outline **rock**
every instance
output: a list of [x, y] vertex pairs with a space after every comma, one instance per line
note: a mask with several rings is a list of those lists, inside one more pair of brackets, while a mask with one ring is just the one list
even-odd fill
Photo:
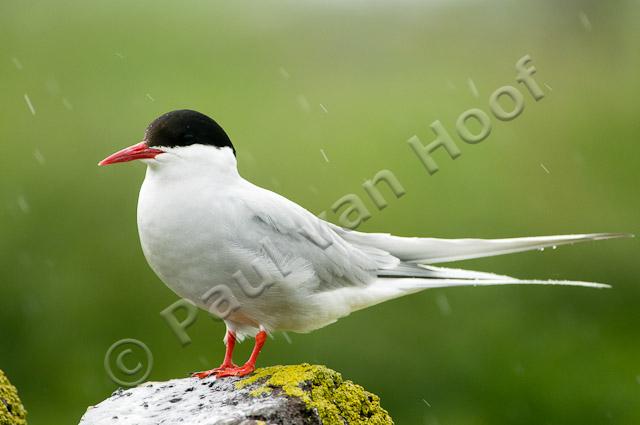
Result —
[[252, 374], [242, 378], [232, 377], [219, 379], [209, 378], [202, 380], [195, 378], [176, 379], [165, 382], [149, 382], [127, 390], [118, 389], [110, 398], [89, 409], [80, 421], [80, 425], [146, 425], [167, 424], [211, 425], [215, 424], [234, 425], [279, 424], [295, 425], [300, 424], [393, 424], [392, 419], [380, 405], [379, 398], [350, 381], [345, 381], [339, 373], [322, 366], [302, 364], [298, 365], [268, 367], [259, 369]]
[[0, 369], [0, 425], [26, 425], [26, 415], [27, 413], [20, 400], [16, 389], [9, 381], [5, 374]]

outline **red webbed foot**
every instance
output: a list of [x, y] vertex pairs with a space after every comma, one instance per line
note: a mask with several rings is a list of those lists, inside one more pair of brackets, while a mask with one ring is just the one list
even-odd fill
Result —
[[192, 373], [191, 376], [196, 378], [203, 379], [213, 375], [219, 376], [217, 374], [222, 371], [239, 369], [240, 367], [233, 363], [223, 364], [218, 367], [210, 370]]
[[246, 364], [240, 367], [230, 368], [221, 370], [215, 373], [215, 376], [218, 378], [230, 376], [239, 376], [237, 377], [245, 376], [251, 373], [255, 370], [255, 364]]
[[211, 370], [191, 373], [191, 377], [202, 379], [203, 379], [215, 374], [216, 373], [214, 369]]
[[228, 331], [227, 338], [227, 349], [223, 363], [220, 367], [208, 371], [198, 372], [191, 375], [193, 376], [202, 379], [209, 377], [213, 375], [217, 378], [232, 376], [246, 376], [254, 371], [257, 358], [266, 340], [267, 335], [265, 330], [262, 329], [257, 333], [253, 350], [249, 359], [244, 365], [240, 367], [236, 365], [231, 361], [232, 353], [235, 342], [235, 335], [230, 331]]

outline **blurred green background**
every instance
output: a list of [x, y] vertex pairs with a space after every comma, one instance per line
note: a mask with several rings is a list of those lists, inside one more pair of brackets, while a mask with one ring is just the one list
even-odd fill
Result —
[[[290, 198], [318, 214], [348, 192], [361, 197], [373, 215], [359, 230], [442, 237], [500, 237], [608, 231], [639, 232], [640, 102], [640, 6], [638, 2], [555, 1], [329, 1], [210, 2], [206, 1], [63, 1], [3, 0], [0, 4], [1, 176], [0, 365], [19, 389], [33, 424], [76, 424], [87, 407], [104, 399], [117, 387], [106, 375], [102, 362], [109, 345], [122, 338], [136, 338], [148, 344], [156, 361], [149, 380], [166, 380], [215, 365], [222, 358], [224, 325], [202, 314], [189, 331], [194, 343], [183, 348], [158, 313], [177, 299], [150, 271], [139, 248], [135, 217], [137, 194], [145, 168], [140, 164], [99, 168], [95, 164], [109, 153], [139, 141], [148, 122], [168, 109], [191, 108], [207, 113], [223, 125], [235, 143], [243, 177]], [[458, 266], [525, 277], [587, 280], [611, 283], [614, 290], [538, 287], [466, 288], [428, 291], [368, 309], [309, 335], [273, 335], [260, 360], [261, 365], [308, 362], [325, 364], [377, 394], [398, 424], [640, 424], [640, 322], [637, 240], [617, 240], [465, 262]], [[415, 134], [425, 143], [435, 138], [428, 126], [438, 118], [453, 136], [458, 115], [473, 106], [487, 111], [490, 92], [509, 83], [524, 93], [525, 111], [512, 122], [493, 121], [493, 133], [479, 145], [467, 145], [455, 136], [463, 155], [453, 162], [443, 150], [434, 155], [442, 170], [430, 177], [405, 141]], [[360, 186], [380, 169], [392, 169], [407, 191], [399, 200], [385, 191], [390, 206], [379, 212]], [[515, 61], [530, 53], [546, 96], [537, 103], [515, 80]], [[238, 359], [246, 357], [251, 343], [239, 346]], [[470, 78], [477, 88], [478, 97], [470, 90]]]

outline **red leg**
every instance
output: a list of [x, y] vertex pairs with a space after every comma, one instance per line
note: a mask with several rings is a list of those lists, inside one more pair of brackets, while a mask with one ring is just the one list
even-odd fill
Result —
[[223, 370], [221, 370], [215, 373], [216, 377], [233, 376], [244, 376], [249, 374], [255, 370], [255, 364], [262, 348], [266, 340], [267, 336], [266, 332], [264, 330], [260, 330], [256, 336], [255, 340], [255, 344], [253, 350], [249, 359], [243, 366], [234, 368], [230, 368]]
[[236, 341], [236, 338], [234, 333], [230, 331], [227, 331], [226, 339], [225, 341], [226, 347], [225, 356], [222, 364], [220, 365], [219, 369], [227, 368], [232, 367], [237, 367], [232, 361], [232, 356]]
[[230, 369], [236, 369], [239, 367], [232, 362], [232, 356], [235, 345], [236, 339], [235, 335], [231, 330], [227, 330], [225, 342], [226, 347], [225, 356], [222, 364], [217, 368], [210, 370], [201, 372], [193, 373], [192, 376], [197, 377], [201, 379], [205, 378], [223, 370]]

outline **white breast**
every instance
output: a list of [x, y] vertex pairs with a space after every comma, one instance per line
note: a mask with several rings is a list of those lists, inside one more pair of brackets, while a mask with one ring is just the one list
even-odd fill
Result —
[[[376, 261], [338, 236], [325, 223], [303, 208], [276, 194], [253, 185], [240, 177], [235, 167], [235, 160], [229, 150], [232, 161], [227, 157], [225, 163], [216, 163], [216, 158], [190, 158], [188, 164], [173, 156], [166, 157], [163, 163], [150, 165], [140, 193], [138, 208], [138, 226], [143, 251], [151, 267], [166, 285], [179, 295], [210, 311], [210, 301], [205, 295], [219, 284], [229, 289], [241, 308], [225, 320], [244, 326], [264, 326], [268, 329], [307, 331], [321, 327], [349, 313], [352, 308], [352, 297], [335, 290], [347, 286], [360, 291], [375, 278]], [[233, 276], [239, 273], [255, 282], [257, 263], [278, 278], [276, 283], [259, 296], [249, 295]], [[290, 264], [291, 273], [284, 276], [279, 273], [272, 258], [264, 253], [262, 242], [267, 237]], [[319, 229], [333, 241], [328, 249], [319, 248], [300, 233], [301, 226], [310, 231]]]
[[[201, 161], [169, 155], [156, 166], [150, 164], [139, 195], [137, 219], [140, 239], [143, 251], [151, 267], [166, 285], [179, 295], [202, 306], [201, 296], [217, 281], [225, 281], [225, 269], [234, 267], [228, 259], [228, 242], [233, 236], [234, 216], [224, 199], [233, 193], [232, 187], [241, 179], [235, 170], [233, 155], [229, 152], [231, 158], [224, 157], [227, 163], [218, 165], [210, 158], [205, 158]], [[206, 151], [197, 158], [206, 157]]]

